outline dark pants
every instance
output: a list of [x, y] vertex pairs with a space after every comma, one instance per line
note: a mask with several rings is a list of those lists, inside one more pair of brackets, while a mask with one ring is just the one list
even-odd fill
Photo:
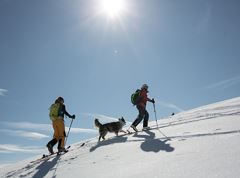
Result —
[[138, 116], [132, 124], [132, 125], [136, 127], [144, 118], [143, 124], [143, 127], [148, 127], [149, 114], [148, 113], [145, 107], [137, 106], [138, 112], [139, 110], [139, 114]]
[[58, 149], [62, 148], [61, 147], [61, 145], [62, 139], [59, 140], [59, 141], [55, 138], [53, 139], [50, 141], [49, 141], [47, 145], [49, 145], [50, 144], [53, 148], [54, 146], [58, 141]]

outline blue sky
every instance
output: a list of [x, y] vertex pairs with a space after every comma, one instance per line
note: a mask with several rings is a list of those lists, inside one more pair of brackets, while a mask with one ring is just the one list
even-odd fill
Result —
[[[157, 118], [163, 118], [168, 116], [173, 112], [179, 112], [207, 104], [239, 96], [240, 86], [240, 33], [240, 10], [240, 0], [203, 0], [199, 1], [185, 0], [126, 0], [121, 12], [112, 18], [101, 9], [101, 0], [0, 0], [0, 78], [0, 130], [2, 137], [0, 141], [0, 163], [4, 164], [45, 152], [45, 144], [51, 139], [52, 133], [51, 123], [48, 117], [49, 107], [56, 97], [64, 96], [66, 107], [70, 114], [75, 114], [77, 117], [73, 124], [74, 129], [69, 138], [69, 144], [98, 135], [94, 130], [93, 123], [94, 117], [99, 117], [101, 121], [106, 122], [122, 116], [131, 123], [137, 116], [137, 110], [130, 104], [130, 94], [146, 82], [149, 86], [149, 97], [156, 99]], [[154, 120], [154, 114], [151, 102], [147, 108], [150, 114], [150, 120]], [[70, 125], [70, 120], [66, 118], [66, 126]]]

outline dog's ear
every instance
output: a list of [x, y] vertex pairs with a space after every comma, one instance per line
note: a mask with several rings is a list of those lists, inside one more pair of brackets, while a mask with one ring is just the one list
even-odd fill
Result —
[[125, 119], [122, 117], [121, 116], [121, 120], [125, 123]]

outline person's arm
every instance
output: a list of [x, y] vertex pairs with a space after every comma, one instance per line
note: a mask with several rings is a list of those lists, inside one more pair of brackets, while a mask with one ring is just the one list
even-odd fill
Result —
[[64, 114], [68, 116], [70, 118], [75, 119], [75, 115], [70, 115], [66, 110], [66, 108], [64, 104], [62, 109]]
[[147, 101], [154, 103], [155, 103], [155, 102], [154, 98], [151, 99], [147, 98]]

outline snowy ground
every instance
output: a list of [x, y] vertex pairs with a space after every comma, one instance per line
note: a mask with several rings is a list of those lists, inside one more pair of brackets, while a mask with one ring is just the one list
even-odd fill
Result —
[[[107, 140], [97, 144], [97, 137], [86, 141], [84, 146], [81, 146], [82, 142], [71, 146], [70, 150], [67, 154], [44, 161], [31, 163], [31, 161], [36, 160], [38, 157], [33, 158], [0, 168], [0, 177], [33, 177], [37, 178], [42, 177], [73, 177], [92, 178], [96, 177], [101, 178], [123, 178], [132, 177], [145, 178], [149, 177], [154, 178], [177, 178], [181, 177], [188, 178], [201, 178], [205, 177], [216, 178], [237, 178], [240, 174], [240, 154], [239, 150], [240, 142], [240, 98], [233, 99], [194, 109], [190, 111], [181, 113], [176, 115], [171, 118], [158, 121], [158, 129], [155, 122], [150, 122], [152, 129], [148, 131], [129, 135], [124, 135], [117, 137], [111, 134], [106, 135]], [[162, 133], [168, 136], [170, 140], [165, 138]]]

